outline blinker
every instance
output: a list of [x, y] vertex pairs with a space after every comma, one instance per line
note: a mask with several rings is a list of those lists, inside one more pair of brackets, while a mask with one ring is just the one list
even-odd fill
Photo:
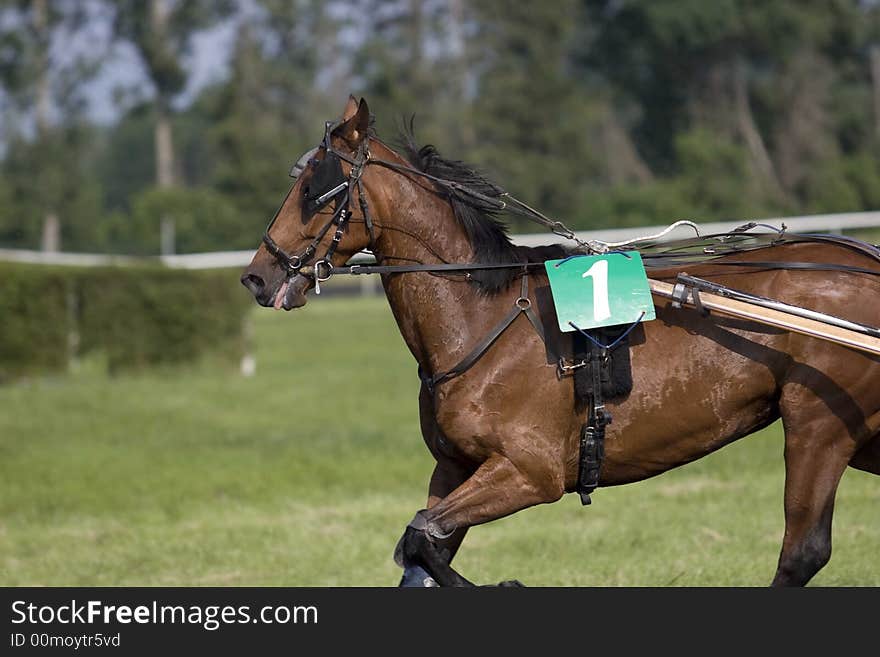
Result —
[[314, 157], [319, 149], [316, 147], [304, 153], [290, 169], [289, 176], [295, 180], [299, 178], [307, 166], [313, 165], [315, 161]]
[[314, 212], [348, 187], [343, 172], [340, 158], [332, 151], [326, 153], [324, 158], [318, 163], [305, 191], [305, 209], [310, 212]]

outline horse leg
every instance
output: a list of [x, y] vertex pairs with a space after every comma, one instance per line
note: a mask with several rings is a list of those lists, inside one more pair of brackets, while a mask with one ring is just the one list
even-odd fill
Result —
[[785, 515], [785, 534], [773, 586], [803, 586], [830, 560], [832, 517], [836, 491], [841, 477], [855, 450], [855, 443], [841, 422], [828, 407], [813, 399], [811, 393], [802, 387], [797, 392], [783, 397], [780, 404], [785, 431], [785, 462], [786, 472], [784, 501]]
[[[455, 462], [443, 458], [436, 465], [430, 481], [427, 508], [432, 508], [443, 498], [467, 479], [471, 472]], [[405, 587], [420, 587], [437, 586], [436, 581], [424, 567], [416, 560], [406, 555], [403, 549], [404, 537], [401, 537], [395, 550], [395, 560], [405, 570], [398, 586]], [[455, 530], [452, 535], [444, 539], [436, 539], [435, 543], [439, 549], [439, 556], [448, 566], [461, 544], [468, 529], [464, 527]]]
[[[503, 517], [537, 504], [557, 501], [564, 493], [563, 467], [559, 468], [558, 476], [547, 472], [547, 468], [531, 459], [525, 463], [515, 464], [505, 456], [496, 453], [488, 459], [462, 484], [432, 507], [418, 512], [400, 541], [399, 548], [404, 562], [414, 562], [422, 565], [440, 586], [470, 586], [474, 585], [451, 568], [442, 541], [454, 538], [456, 533], [469, 527]], [[502, 585], [516, 585], [518, 582], [503, 582]]]
[[[433, 394], [423, 383], [419, 397], [420, 426], [424, 442], [437, 462], [430, 480], [427, 508], [431, 508], [466, 480], [474, 472], [475, 466], [466, 464], [450, 451], [451, 447], [437, 424]], [[395, 562], [405, 570], [398, 586], [405, 587], [415, 587], [436, 586], [437, 582], [425, 568], [421, 562], [406, 554], [403, 548], [406, 532], [398, 542], [394, 552]], [[466, 534], [467, 528], [461, 528], [445, 539], [437, 539], [439, 550], [439, 568], [450, 563]]]

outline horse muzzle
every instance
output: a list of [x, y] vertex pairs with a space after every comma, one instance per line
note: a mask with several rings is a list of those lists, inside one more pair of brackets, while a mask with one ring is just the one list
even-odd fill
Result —
[[306, 302], [306, 292], [314, 286], [314, 279], [300, 274], [283, 278], [274, 286], [268, 285], [262, 277], [250, 270], [246, 270], [241, 279], [242, 284], [249, 290], [259, 304], [264, 307], [272, 307], [279, 309], [289, 310], [303, 306]]
[[314, 287], [314, 279], [297, 273], [294, 277], [283, 280], [276, 293], [271, 304], [265, 305], [271, 305], [276, 309], [290, 310], [304, 306], [307, 301], [306, 294], [308, 290]]

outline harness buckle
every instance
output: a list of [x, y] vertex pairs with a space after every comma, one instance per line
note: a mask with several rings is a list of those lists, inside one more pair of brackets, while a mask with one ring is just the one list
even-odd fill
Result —
[[683, 305], [687, 303], [691, 291], [687, 286], [680, 282], [676, 282], [671, 295], [672, 301], [672, 307], [678, 309], [682, 308]]
[[284, 255], [286, 260], [285, 265], [289, 272], [293, 274], [298, 273], [302, 266], [302, 261], [299, 255], [295, 255], [289, 256], [285, 254], [281, 254]]
[[557, 377], [560, 379], [589, 364], [589, 360], [573, 361], [571, 365], [566, 365], [565, 358], [560, 357], [557, 363]]

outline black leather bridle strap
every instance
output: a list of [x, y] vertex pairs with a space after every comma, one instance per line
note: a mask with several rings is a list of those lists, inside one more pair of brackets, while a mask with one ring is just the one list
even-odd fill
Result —
[[498, 197], [492, 197], [481, 193], [465, 185], [435, 176], [419, 170], [411, 166], [382, 159], [373, 158], [369, 162], [403, 173], [415, 175], [431, 181], [455, 193], [462, 193], [480, 201], [496, 211], [504, 211], [524, 217], [547, 228], [553, 233], [575, 242], [582, 247], [589, 249], [589, 244], [579, 239], [574, 232], [560, 221], [552, 219], [508, 193], [501, 191]]
[[[387, 274], [419, 272], [449, 272], [478, 270], [544, 267], [544, 263], [452, 263], [397, 265], [351, 265], [335, 267], [332, 273], [351, 275]], [[721, 261], [715, 260], [703, 262], [684, 261], [678, 262], [652, 262], [654, 256], [646, 256], [644, 260], [647, 269], [677, 267], [682, 267], [689, 264], [702, 267], [721, 266], [734, 266], [758, 269], [781, 269], [827, 271], [836, 271], [880, 275], [878, 271], [861, 267], [830, 263], [767, 261]]]
[[351, 265], [335, 267], [333, 271], [334, 275], [338, 274], [357, 275], [382, 274], [392, 274], [421, 272], [438, 273], [449, 272], [500, 269], [525, 269], [538, 267], [544, 269], [544, 262], [520, 263], [451, 263], [396, 265]]
[[[689, 264], [709, 267], [714, 266], [732, 266], [774, 270], [781, 269], [792, 270], [837, 271], [852, 273], [862, 273], [874, 275], [879, 275], [880, 271], [854, 266], [831, 263], [826, 263], [770, 261], [721, 261], [714, 260], [710, 261], [689, 263], [687, 262], [679, 263], [663, 262], [657, 266], [662, 267], [680, 267]], [[654, 263], [650, 263], [651, 257], [646, 257], [648, 267]]]
[[369, 236], [369, 243], [368, 248], [375, 253], [375, 238], [372, 218], [369, 210], [367, 198], [363, 187], [362, 178], [359, 177], [356, 183], [356, 185], [358, 192], [358, 201], [366, 228]]

